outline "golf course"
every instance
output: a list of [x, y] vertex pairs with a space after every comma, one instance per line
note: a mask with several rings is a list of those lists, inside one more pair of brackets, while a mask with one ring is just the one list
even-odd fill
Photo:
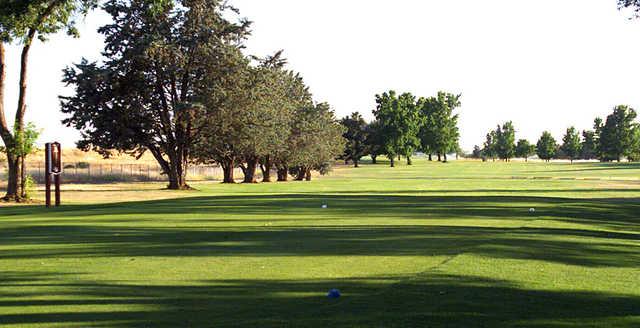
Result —
[[[458, 161], [443, 164], [416, 158], [413, 166], [364, 163], [361, 168], [337, 167], [331, 174], [306, 182], [225, 185], [211, 182], [193, 185], [194, 191], [168, 191], [159, 183], [63, 186], [63, 207], [47, 209], [41, 204], [0, 207], [0, 327], [518, 327], [640, 327], [640, 164], [628, 163], [546, 163]], [[332, 288], [341, 291], [338, 298], [326, 297]]]

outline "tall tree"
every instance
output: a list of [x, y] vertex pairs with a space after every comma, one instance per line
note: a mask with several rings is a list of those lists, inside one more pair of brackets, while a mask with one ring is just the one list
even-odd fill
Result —
[[603, 161], [605, 160], [601, 145], [601, 141], [600, 138], [602, 134], [602, 130], [604, 125], [603, 121], [601, 118], [597, 117], [594, 121], [594, 136], [595, 136], [594, 140], [596, 157]]
[[372, 164], [377, 164], [377, 157], [384, 154], [384, 146], [385, 142], [380, 123], [377, 119], [367, 125], [367, 140], [366, 138], [367, 151], [372, 159]]
[[[96, 6], [97, 0], [4, 0], [0, 8], [0, 135], [6, 148], [8, 163], [8, 182], [5, 200], [20, 200], [27, 195], [24, 189], [24, 158], [27, 154], [18, 150], [23, 146], [17, 141], [24, 139], [25, 129], [25, 123], [24, 119], [27, 108], [27, 97], [29, 58], [30, 52], [35, 40], [46, 41], [49, 35], [64, 30], [70, 35], [77, 36], [77, 31], [75, 27], [75, 19], [78, 15], [82, 15]], [[6, 81], [6, 67], [5, 44], [18, 41], [22, 46], [20, 61], [20, 66], [18, 103], [12, 129], [7, 122], [4, 105], [4, 93]]]
[[580, 157], [586, 160], [590, 160], [594, 159], [598, 157], [597, 148], [597, 136], [595, 131], [589, 130], [585, 130], [582, 132], [581, 153]]
[[497, 127], [496, 132], [497, 141], [496, 143], [497, 153], [500, 159], [508, 162], [515, 154], [515, 129], [512, 122], [509, 121], [500, 126]]
[[479, 159], [483, 157], [483, 152], [479, 145], [475, 145], [472, 152], [471, 157], [475, 159]]
[[535, 146], [535, 145], [530, 144], [529, 140], [524, 139], [520, 139], [517, 143], [515, 150], [515, 155], [516, 157], [525, 159], [526, 162], [530, 156], [534, 155], [536, 151]]
[[458, 123], [459, 115], [453, 112], [462, 105], [460, 101], [461, 96], [441, 91], [434, 97], [422, 98], [419, 100], [417, 105], [423, 118], [422, 121], [423, 124], [420, 130], [420, 136], [423, 152], [429, 155], [436, 153], [440, 162], [443, 156], [446, 163], [448, 153], [455, 151], [459, 141], [459, 132]]
[[354, 167], [359, 167], [359, 162], [361, 158], [367, 154], [367, 150], [368, 148], [366, 143], [368, 138], [368, 133], [367, 124], [359, 112], [354, 112], [349, 116], [345, 117], [341, 120], [341, 124], [346, 128], [345, 132], [342, 136], [347, 140], [344, 155], [346, 160], [350, 160], [354, 163]]
[[411, 163], [411, 156], [415, 150], [419, 147], [419, 140], [417, 135], [421, 122], [420, 116], [415, 105], [415, 97], [408, 93], [404, 93], [398, 97], [395, 91], [390, 91], [376, 96], [377, 108], [373, 111], [376, 118], [380, 123], [380, 130], [384, 137], [384, 149], [385, 153], [391, 162], [391, 167], [395, 167], [395, 158], [400, 155], [406, 156], [409, 166]]
[[495, 130], [493, 130], [488, 133], [485, 138], [485, 141], [483, 145], [483, 152], [485, 156], [494, 160], [498, 154], [497, 149], [497, 142], [498, 138]]
[[311, 180], [311, 171], [316, 170], [322, 173], [327, 172], [333, 163], [344, 150], [346, 140], [342, 136], [344, 132], [344, 127], [336, 120], [334, 112], [327, 103], [320, 103], [315, 105], [301, 108], [297, 110], [290, 140], [291, 154], [287, 162], [290, 172], [296, 176], [296, 180], [300, 181], [305, 180]]
[[[224, 103], [227, 91], [234, 89], [235, 74], [244, 70], [244, 59], [239, 50], [249, 31], [250, 23], [244, 19], [230, 20], [230, 12], [236, 12], [223, 0], [172, 0], [157, 9], [150, 7], [148, 1], [142, 0], [121, 1], [109, 0], [102, 6], [114, 21], [98, 30], [105, 36], [106, 42], [103, 61], [91, 63], [84, 61], [65, 71], [64, 81], [76, 89], [75, 95], [62, 98], [62, 111], [70, 116], [63, 122], [80, 130], [83, 138], [77, 144], [84, 150], [94, 149], [107, 158], [113, 149], [139, 156], [149, 151], [169, 177], [169, 189], [187, 189], [186, 177], [188, 164], [192, 157], [193, 147], [201, 136], [202, 128], [195, 123], [195, 118], [209, 115], [219, 109], [217, 105]], [[220, 98], [215, 104], [210, 101], [203, 105], [204, 99]]]
[[633, 108], [623, 105], [615, 106], [613, 113], [607, 117], [606, 121], [600, 132], [600, 149], [604, 160], [614, 160], [619, 161], [624, 157], [628, 155], [634, 140], [635, 130], [639, 127], [635, 121], [637, 114]]
[[573, 127], [571, 127], [566, 130], [566, 132], [563, 138], [563, 143], [561, 147], [562, 150], [572, 163], [575, 159], [579, 158], [581, 154], [582, 146], [579, 132]]
[[553, 137], [550, 132], [544, 131], [542, 135], [538, 141], [536, 147], [537, 154], [539, 158], [548, 162], [555, 156], [558, 148], [556, 141]]

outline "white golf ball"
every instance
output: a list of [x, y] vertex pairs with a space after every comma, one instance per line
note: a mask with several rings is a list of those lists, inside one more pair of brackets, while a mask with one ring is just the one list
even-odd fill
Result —
[[534, 208], [530, 208], [529, 211], [531, 213], [535, 212], [535, 209]]
[[323, 210], [324, 209], [328, 208], [328, 205], [324, 204], [322, 206]]

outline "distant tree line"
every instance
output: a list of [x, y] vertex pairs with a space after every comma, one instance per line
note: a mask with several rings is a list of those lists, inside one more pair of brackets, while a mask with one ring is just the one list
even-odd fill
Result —
[[341, 122], [345, 129], [344, 137], [347, 142], [342, 158], [347, 162], [352, 161], [357, 168], [361, 158], [368, 155], [375, 165], [378, 156], [382, 155], [389, 158], [391, 167], [395, 166], [396, 159], [406, 157], [408, 166], [412, 164], [413, 153], [420, 152], [427, 154], [430, 161], [436, 156], [439, 161], [447, 162], [447, 154], [460, 151], [459, 142], [458, 115], [454, 112], [461, 105], [460, 96], [440, 91], [435, 97], [417, 98], [409, 92], [398, 95], [395, 91], [389, 91], [376, 96], [377, 107], [373, 112], [375, 120], [368, 124], [358, 112], [354, 113], [350, 116], [343, 118]]
[[286, 181], [291, 174], [297, 180], [310, 180], [312, 170], [326, 173], [344, 148], [343, 129], [328, 104], [316, 103], [300, 75], [284, 68], [286, 63], [279, 52], [263, 59], [243, 54], [243, 43], [249, 34], [250, 21], [237, 18], [237, 10], [224, 1], [210, 0], [171, 0], [149, 7], [149, 1], [139, 0], [128, 1], [108, 0], [102, 6], [114, 21], [98, 30], [106, 39], [102, 60], [97, 62], [82, 61], [64, 71], [64, 82], [76, 90], [71, 96], [61, 98], [62, 112], [68, 115], [64, 123], [81, 131], [82, 138], [77, 145], [83, 150], [94, 150], [109, 158], [115, 151], [140, 156], [147, 152], [151, 153], [168, 177], [170, 189], [187, 189], [187, 167], [194, 163], [217, 163], [223, 168], [225, 183], [235, 183], [234, 169], [241, 168], [246, 183], [256, 183], [256, 171], [261, 169], [263, 182], [273, 182], [272, 171], [277, 172], [277, 181]]
[[597, 159], [604, 162], [626, 160], [633, 161], [640, 161], [640, 124], [636, 123], [637, 113], [632, 107], [621, 105], [614, 108], [612, 113], [604, 121], [600, 118], [594, 119], [594, 128], [590, 130], [585, 130], [581, 133], [573, 127], [567, 129], [559, 145], [550, 132], [545, 130], [535, 145], [524, 139], [515, 142], [515, 130], [512, 122], [507, 122], [487, 134], [483, 147], [475, 146], [471, 157], [476, 158], [509, 161], [513, 158], [522, 158], [527, 159], [536, 154], [540, 159], [548, 161], [552, 159], [585, 160], [592, 160]]

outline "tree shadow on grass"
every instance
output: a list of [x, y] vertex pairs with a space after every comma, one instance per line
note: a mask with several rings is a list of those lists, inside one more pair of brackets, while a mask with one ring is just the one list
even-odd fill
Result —
[[[476, 197], [471, 196], [325, 195], [292, 194], [287, 195], [204, 197], [92, 206], [71, 206], [49, 212], [38, 210], [42, 214], [34, 214], [23, 208], [10, 209], [9, 223], [0, 228], [0, 246], [12, 246], [0, 250], [0, 259], [71, 258], [103, 257], [188, 256], [313, 256], [384, 255], [395, 256], [454, 255], [464, 251], [490, 257], [545, 260], [551, 262], [588, 266], [640, 267], [638, 204], [628, 200], [602, 199], [598, 200], [539, 197], [501, 196]], [[579, 228], [544, 226], [545, 220], [582, 224]], [[491, 227], [477, 225], [478, 220], [494, 220]], [[320, 209], [320, 203], [330, 203], [330, 209]], [[528, 212], [529, 205], [539, 208], [534, 214]]]
[[[39, 286], [46, 286], [50, 291], [47, 296], [36, 299], [0, 299], [0, 314], [6, 309], [14, 309], [10, 314], [0, 315], [0, 324], [23, 324], [79, 326], [130, 327], [379, 327], [501, 327], [507, 326], [530, 327], [636, 327], [640, 322], [640, 297], [625, 295], [582, 292], [560, 292], [525, 289], [503, 281], [470, 276], [457, 276], [434, 273], [412, 277], [367, 277], [343, 279], [303, 280], [221, 280], [201, 281], [185, 286], [171, 285], [149, 286], [129, 283], [71, 282], [62, 279], [37, 281]], [[344, 294], [339, 300], [326, 299], [325, 292], [338, 287]], [[25, 288], [23, 283], [12, 281], [1, 286], [0, 290]], [[18, 309], [33, 309], [29, 313]]]
[[[586, 224], [607, 228], [629, 231], [640, 231], [640, 198], [580, 198], [503, 195], [479, 196], [469, 195], [400, 195], [392, 194], [307, 194], [303, 193], [289, 194], [250, 195], [195, 197], [150, 201], [117, 203], [97, 205], [71, 205], [49, 210], [39, 206], [0, 208], [0, 222], [18, 222], [29, 218], [31, 226], [38, 221], [49, 224], [64, 224], [82, 217], [84, 222], [117, 223], [131, 223], [162, 220], [179, 218], [185, 222], [192, 220], [203, 224], [207, 221], [221, 223], [239, 221], [270, 222], [279, 220], [314, 221], [325, 219], [338, 219], [348, 221], [362, 221], [379, 218], [388, 219], [390, 225], [396, 220], [409, 220], [450, 219], [460, 221], [471, 219], [496, 219], [535, 220], [541, 218], [551, 218], [563, 221]], [[537, 213], [528, 213], [530, 207], [536, 208]], [[329, 209], [322, 209], [320, 204], [329, 204]]]

